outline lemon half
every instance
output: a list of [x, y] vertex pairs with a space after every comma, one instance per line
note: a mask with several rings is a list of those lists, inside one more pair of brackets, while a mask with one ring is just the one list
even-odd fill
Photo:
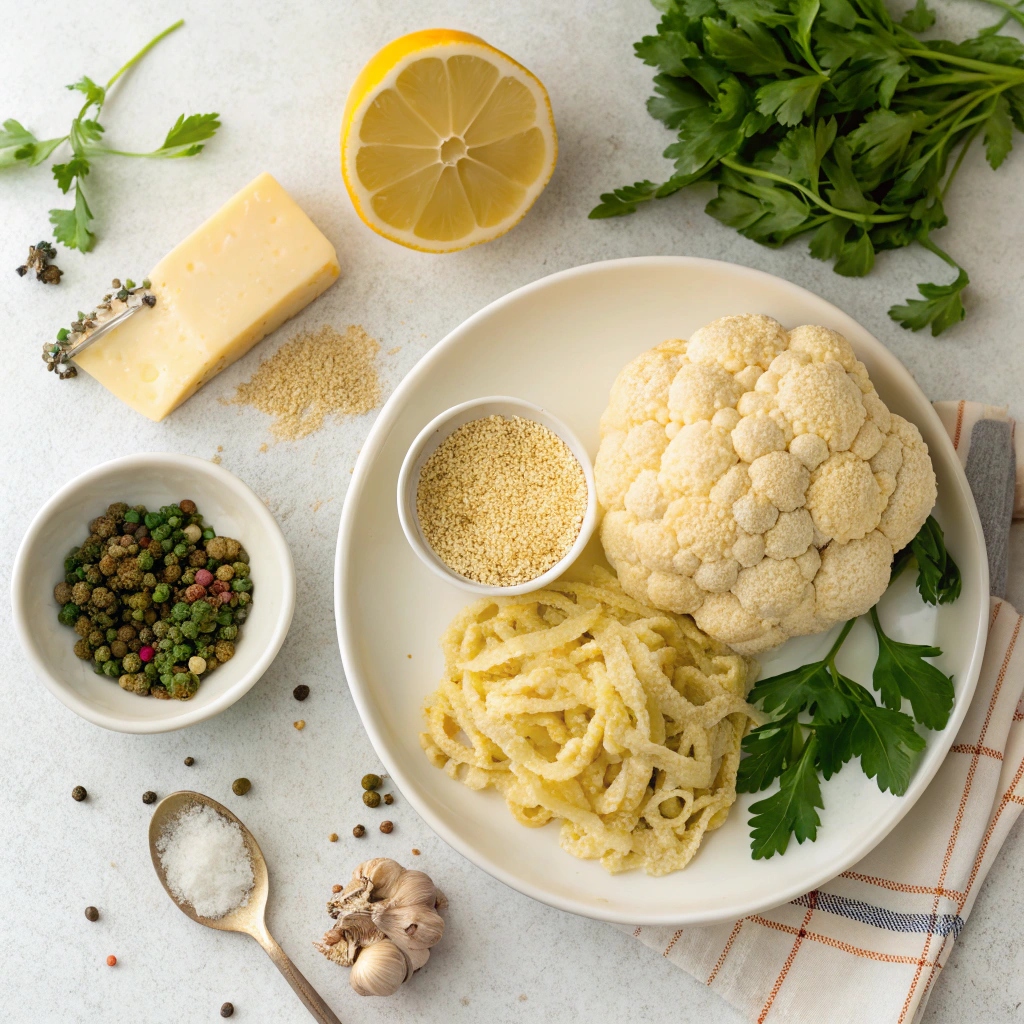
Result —
[[363, 69], [349, 92], [341, 135], [342, 174], [357, 213], [369, 227], [393, 241], [420, 250], [439, 253], [462, 249], [501, 236], [523, 218], [551, 177], [557, 158], [557, 139], [548, 94], [539, 80], [525, 68], [476, 36], [453, 30], [424, 30], [398, 38], [380, 50]]

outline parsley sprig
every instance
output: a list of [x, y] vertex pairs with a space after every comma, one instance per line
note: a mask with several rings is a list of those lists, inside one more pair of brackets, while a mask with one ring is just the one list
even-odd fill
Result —
[[[942, 655], [938, 647], [901, 643], [885, 635], [875, 607], [868, 613], [877, 638], [878, 653], [871, 684], [881, 697], [881, 706], [868, 689], [840, 672], [835, 660], [857, 619], [848, 621], [823, 659], [757, 682], [748, 698], [774, 717], [745, 736], [736, 787], [741, 792], [760, 792], [779, 779], [778, 791], [750, 806], [751, 848], [754, 860], [785, 853], [792, 835], [800, 842], [816, 840], [820, 819], [817, 812], [824, 807], [819, 778], [829, 779], [856, 756], [866, 776], [875, 779], [880, 790], [900, 795], [906, 792], [917, 758], [926, 745], [914, 723], [935, 731], [946, 727], [954, 701], [953, 681], [928, 660]], [[893, 578], [915, 561], [918, 568], [918, 588], [926, 603], [951, 603], [960, 595], [960, 571], [945, 548], [942, 530], [931, 516], [911, 543], [894, 561]], [[912, 713], [901, 710], [906, 700]]]
[[646, 179], [602, 195], [592, 219], [633, 214], [639, 206], [701, 181], [717, 184], [717, 196], [705, 207], [708, 213], [752, 240], [774, 247], [807, 233], [812, 257], [832, 261], [837, 274], [862, 277], [872, 270], [877, 252], [919, 243], [957, 272], [952, 283], [917, 285], [921, 296], [890, 308], [890, 316], [909, 330], [930, 329], [936, 336], [965, 317], [962, 295], [970, 282], [967, 272], [933, 240], [932, 233], [948, 223], [943, 202], [970, 146], [981, 137], [989, 164], [997, 169], [1011, 150], [1013, 130], [1024, 131], [1024, 43], [999, 31], [1012, 19], [1024, 26], [1024, 1], [984, 0], [1001, 11], [999, 22], [963, 43], [915, 38], [932, 26], [936, 17], [923, 0], [896, 22], [882, 0], [654, 0], [664, 14], [656, 33], [635, 44], [636, 55], [658, 70], [647, 111], [678, 135], [663, 155], [674, 162], [674, 173], [660, 185]]
[[195, 156], [202, 151], [204, 142], [213, 137], [220, 125], [217, 113], [180, 115], [157, 149], [147, 152], [133, 152], [110, 148], [102, 143], [105, 129], [99, 120], [110, 91], [118, 80], [163, 39], [182, 26], [185, 21], [179, 20], [156, 36], [128, 61], [102, 86], [86, 75], [66, 88], [84, 94], [84, 103], [65, 136], [41, 140], [15, 119], [7, 119], [0, 127], [0, 168], [37, 166], [45, 161], [62, 145], [67, 144], [71, 153], [64, 162], [54, 163], [51, 168], [56, 183], [65, 195], [74, 189], [74, 203], [71, 209], [52, 209], [49, 216], [57, 241], [69, 248], [90, 251], [95, 244], [94, 216], [86, 197], [83, 183], [92, 170], [92, 163], [97, 157], [110, 156], [165, 159]]

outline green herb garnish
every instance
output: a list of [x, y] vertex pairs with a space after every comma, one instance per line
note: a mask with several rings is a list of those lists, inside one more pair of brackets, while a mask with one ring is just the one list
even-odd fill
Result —
[[752, 240], [774, 247], [808, 232], [811, 256], [834, 261], [834, 271], [849, 277], [869, 274], [877, 252], [919, 242], [957, 272], [952, 284], [918, 284], [921, 297], [890, 308], [890, 317], [915, 332], [929, 325], [935, 336], [964, 318], [962, 294], [970, 282], [966, 271], [930, 237], [948, 222], [943, 201], [970, 145], [981, 136], [990, 165], [997, 169], [1011, 150], [1013, 130], [1024, 131], [1024, 43], [998, 32], [1011, 18], [1024, 26], [1022, 3], [984, 0], [1002, 11], [999, 22], [963, 43], [915, 38], [934, 24], [935, 15], [922, 0], [897, 23], [882, 0], [654, 0], [664, 14], [656, 33], [635, 44], [636, 56], [659, 70], [647, 111], [678, 134], [663, 154], [674, 162], [675, 172], [661, 185], [647, 180], [603, 194], [591, 218], [618, 217], [699, 181], [717, 184], [717, 196], [705, 207], [708, 213]]
[[90, 173], [94, 159], [103, 156], [154, 158], [192, 157], [202, 151], [204, 142], [213, 137], [220, 125], [217, 113], [180, 116], [159, 148], [148, 152], [130, 152], [108, 147], [101, 143], [105, 130], [99, 119], [110, 90], [118, 80], [159, 42], [184, 24], [182, 19], [156, 36], [116, 72], [103, 87], [86, 75], [66, 88], [82, 93], [86, 100], [65, 136], [41, 140], [16, 120], [8, 118], [0, 127], [0, 169], [19, 166], [28, 167], [41, 164], [62, 145], [68, 144], [71, 153], [66, 161], [53, 164], [51, 170], [58, 186], [65, 195], [74, 189], [74, 203], [71, 209], [52, 209], [49, 217], [57, 241], [69, 248], [90, 251], [95, 244], [94, 216], [86, 197], [83, 182]]
[[[915, 723], [939, 731], [947, 725], [954, 700], [953, 681], [928, 660], [942, 655], [938, 647], [901, 643], [885, 635], [875, 608], [868, 612], [878, 641], [878, 653], [871, 684], [881, 697], [880, 707], [868, 689], [837, 671], [836, 658], [856, 620], [848, 621], [823, 659], [757, 682], [748, 699], [775, 717], [752, 731], [743, 740], [744, 757], [738, 766], [737, 791], [758, 793], [780, 779], [779, 791], [751, 805], [751, 849], [754, 860], [785, 853], [791, 834], [800, 842], [817, 839], [818, 810], [824, 806], [817, 774], [828, 780], [853, 758], [859, 756], [862, 770], [883, 790], [898, 795], [905, 793], [925, 739], [915, 730]], [[930, 516], [910, 546], [894, 561], [893, 579], [916, 557], [919, 569], [918, 587], [925, 602], [932, 604], [952, 602], [960, 593], [960, 572], [945, 548], [941, 528]], [[908, 701], [913, 715], [901, 711], [904, 698]]]

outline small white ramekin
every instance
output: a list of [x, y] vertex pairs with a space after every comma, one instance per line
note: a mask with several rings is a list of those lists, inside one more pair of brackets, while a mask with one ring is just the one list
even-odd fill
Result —
[[[449, 408], [427, 424], [414, 440], [405, 457], [398, 477], [397, 496], [399, 517], [406, 537], [416, 554], [434, 573], [461, 588], [480, 595], [517, 595], [543, 588], [564, 573], [580, 554], [592, 536], [598, 520], [598, 505], [591, 459], [576, 435], [559, 419], [540, 407], [521, 399], [501, 396], [492, 396], [473, 400]], [[422, 467], [433, 452], [454, 430], [468, 422], [492, 415], [515, 416], [534, 421], [550, 430], [565, 442], [583, 469], [588, 491], [587, 505], [579, 534], [567, 554], [541, 576], [525, 583], [512, 586], [497, 586], [474, 581], [450, 569], [431, 547], [423, 535], [416, 510], [417, 491]]]
[[[15, 624], [23, 645], [40, 679], [61, 702], [86, 720], [111, 730], [132, 733], [156, 733], [174, 730], [210, 718], [232, 705], [256, 683], [273, 661], [288, 632], [295, 604], [295, 574], [291, 554], [281, 529], [261, 499], [243, 482], [223, 468], [203, 459], [167, 453], [138, 454], [103, 463], [65, 484], [38, 512], [23, 539], [14, 564], [11, 590]], [[115, 679], [97, 674], [73, 653], [76, 633], [58, 622], [53, 589], [64, 578], [64, 557], [89, 534], [88, 524], [116, 500], [155, 508], [187, 498], [196, 502], [205, 519], [220, 535], [238, 538], [249, 555], [255, 594], [250, 613], [240, 633], [234, 657], [203, 679], [196, 695], [188, 701], [158, 700], [124, 691]]]

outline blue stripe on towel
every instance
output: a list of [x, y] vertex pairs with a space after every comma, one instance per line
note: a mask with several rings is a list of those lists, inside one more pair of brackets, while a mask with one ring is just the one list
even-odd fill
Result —
[[945, 914], [905, 913], [895, 912], [860, 901], [817, 890], [812, 901], [810, 893], [790, 902], [795, 905], [821, 910], [890, 931], [908, 933], [931, 933], [941, 936], [952, 935], [955, 940], [963, 929], [964, 921], [959, 915]]

